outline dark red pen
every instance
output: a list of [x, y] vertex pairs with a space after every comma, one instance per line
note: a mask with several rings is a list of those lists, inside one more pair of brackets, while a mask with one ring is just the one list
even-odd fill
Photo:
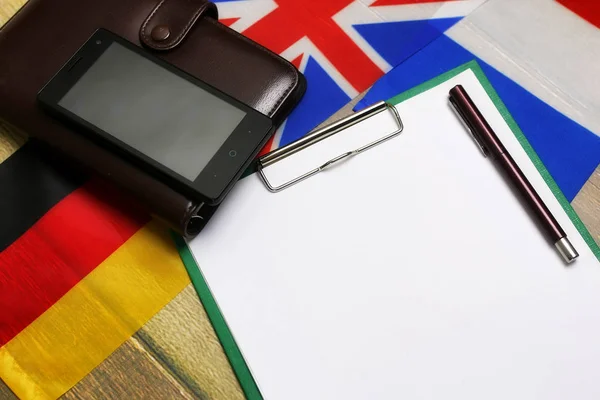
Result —
[[578, 254], [568, 239], [566, 234], [523, 173], [490, 126], [461, 85], [457, 85], [449, 91], [449, 101], [481, 149], [484, 156], [492, 158], [512, 183], [538, 220], [540, 226], [548, 237], [552, 241], [565, 262], [570, 263], [577, 258]]

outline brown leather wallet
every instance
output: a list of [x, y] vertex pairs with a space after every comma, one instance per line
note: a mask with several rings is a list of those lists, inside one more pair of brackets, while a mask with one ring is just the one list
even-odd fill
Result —
[[41, 139], [83, 165], [110, 179], [130, 192], [146, 205], [151, 213], [185, 236], [191, 237], [198, 233], [212, 215], [215, 209], [193, 201], [162, 183], [128, 162], [70, 130], [40, 110], [36, 102], [37, 93], [92, 34], [97, 28], [104, 28], [132, 42], [145, 47], [172, 64], [210, 84], [272, 118], [279, 125], [303, 96], [306, 86], [305, 79], [293, 65], [274, 53], [218, 22], [216, 5], [203, 0], [30, 0], [0, 31], [0, 117], [31, 135]]

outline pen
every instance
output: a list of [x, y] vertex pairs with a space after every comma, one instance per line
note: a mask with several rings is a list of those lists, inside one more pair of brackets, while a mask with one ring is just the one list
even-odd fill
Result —
[[494, 160], [518, 191], [539, 222], [540, 226], [548, 237], [553, 243], [566, 263], [572, 263], [579, 255], [568, 239], [566, 234], [537, 193], [502, 143], [461, 85], [457, 85], [449, 91], [449, 99], [451, 104], [480, 148], [484, 156]]

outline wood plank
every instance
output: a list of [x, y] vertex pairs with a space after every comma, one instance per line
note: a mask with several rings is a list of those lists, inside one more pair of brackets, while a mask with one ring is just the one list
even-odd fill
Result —
[[243, 399], [244, 397], [238, 382], [204, 309], [191, 283], [187, 288], [183, 291], [137, 333], [136, 337], [143, 341], [156, 357], [164, 361], [168, 368], [192, 390], [195, 395], [200, 396], [204, 395], [213, 400], [230, 400]]
[[[89, 398], [181, 398], [242, 399], [243, 395], [203, 308], [193, 289], [190, 285], [136, 334], [63, 397], [76, 399]], [[600, 240], [600, 167], [574, 200], [573, 205], [596, 240]], [[0, 4], [0, 26], [24, 4], [26, 0], [3, 0]], [[16, 139], [11, 135], [0, 136], [0, 161], [5, 148], [7, 154], [20, 146], [19, 135]], [[0, 398], [12, 399], [15, 395], [0, 381]], [[346, 107], [335, 118], [343, 116], [350, 108]]]
[[27, 138], [25, 134], [15, 128], [4, 122], [0, 120], [0, 164], [4, 161], [26, 142]]
[[6, 384], [1, 380], [0, 381], [0, 399], [5, 400], [14, 400], [18, 399]]
[[[206, 399], [210, 398], [203, 392], [200, 383], [195, 383], [193, 393], [183, 384], [162, 364], [162, 360], [150, 353], [138, 339], [131, 338], [121, 346], [99, 366], [62, 397], [66, 399], [107, 398], [107, 399], [120, 398], [134, 399], [157, 398], [195, 398]], [[0, 120], [0, 162], [4, 161], [26, 141], [26, 135]], [[0, 3], [0, 26], [7, 22], [26, 2], [26, 0], [5, 0]], [[17, 399], [6, 385], [0, 379], [0, 399]], [[202, 361], [211, 365], [215, 365], [210, 358], [205, 356]], [[221, 364], [224, 356], [221, 349]], [[185, 349], [194, 353], [193, 349]], [[200, 302], [196, 299], [197, 307]]]
[[600, 246], [600, 166], [599, 166], [572, 202], [573, 207], [596, 241]]
[[[26, 142], [26, 135], [4, 122], [0, 120], [0, 163], [2, 162], [17, 150], [21, 146]], [[0, 27], [4, 25], [26, 2], [28, 0], [2, 0], [0, 3]]]
[[28, 0], [2, 0], [0, 3], [0, 27], [6, 23]]
[[188, 389], [169, 373], [157, 359], [138, 341], [134, 339], [130, 339], [121, 346], [100, 365], [96, 368], [61, 398], [66, 400], [83, 399], [127, 399], [131, 400], [140, 399], [191, 399], [195, 398], [208, 399], [204, 396], [194, 396]]
[[[10, 126], [2, 121], [0, 121], [0, 163], [1, 163], [12, 154], [26, 141], [26, 137]], [[0, 27], [2, 26], [25, 4], [26, 0], [3, 0], [0, 4]], [[0, 378], [0, 399], [7, 400], [12, 400], [17, 398], [4, 382]]]
[[[26, 135], [4, 122], [0, 120], [0, 163], [2, 162], [17, 150], [21, 146], [23, 145], [26, 140]], [[26, 2], [28, 0], [4, 0], [0, 2], [0, 27], [4, 25]]]

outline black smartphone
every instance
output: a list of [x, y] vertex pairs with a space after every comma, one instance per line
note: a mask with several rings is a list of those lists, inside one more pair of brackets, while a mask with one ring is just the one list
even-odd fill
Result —
[[255, 110], [107, 30], [99, 29], [92, 36], [38, 94], [38, 100], [44, 108], [67, 123], [75, 124], [76, 130], [125, 156], [142, 168], [167, 184], [197, 200], [212, 205], [218, 205], [265, 144], [275, 130], [271, 119]]

